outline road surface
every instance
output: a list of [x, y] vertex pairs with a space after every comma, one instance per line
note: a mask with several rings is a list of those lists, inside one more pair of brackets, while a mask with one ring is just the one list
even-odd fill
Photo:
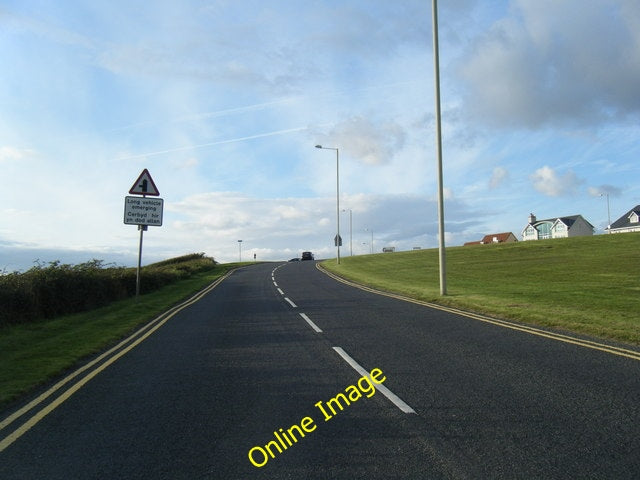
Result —
[[640, 471], [640, 355], [632, 349], [620, 350], [601, 344], [520, 329], [371, 293], [334, 280], [308, 262], [254, 264], [237, 270], [199, 299], [157, 322], [64, 383], [51, 394], [0, 430], [0, 479], [318, 479], [559, 478], [638, 478]]

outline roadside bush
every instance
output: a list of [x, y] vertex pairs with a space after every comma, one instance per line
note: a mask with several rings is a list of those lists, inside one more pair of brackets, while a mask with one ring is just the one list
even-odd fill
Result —
[[[56, 261], [47, 265], [38, 264], [24, 273], [15, 272], [0, 276], [0, 326], [22, 323], [32, 322], [57, 316], [89, 310], [103, 306], [111, 302], [134, 296], [136, 288], [136, 269], [107, 265], [100, 260], [95, 260], [76, 265], [62, 264]], [[143, 267], [141, 274], [141, 294], [147, 293], [199, 272], [209, 270], [215, 267], [216, 261], [200, 253], [187, 255]]]

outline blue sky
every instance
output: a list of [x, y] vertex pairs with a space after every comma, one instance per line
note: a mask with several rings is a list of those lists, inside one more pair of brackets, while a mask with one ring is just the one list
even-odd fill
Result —
[[[349, 253], [349, 208], [352, 214], [353, 254], [369, 253], [372, 230], [376, 252], [389, 245], [401, 250], [437, 247], [437, 204], [431, 3], [425, 0], [257, 1], [1, 1], [0, 4], [0, 270], [28, 269], [35, 260], [76, 263], [95, 258], [124, 265], [136, 264], [139, 232], [123, 222], [124, 197], [142, 169], [148, 168], [164, 200], [164, 224], [144, 233], [143, 264], [191, 252], [204, 252], [223, 262], [238, 260], [240, 238], [244, 259], [286, 260], [310, 249], [323, 258], [335, 256], [335, 151], [314, 149], [315, 144], [340, 148], [341, 232], [344, 240], [343, 255]], [[541, 218], [581, 214], [601, 232], [607, 224], [607, 192], [613, 221], [640, 202], [640, 4], [635, 0], [454, 0], [439, 4], [446, 244], [453, 247], [492, 233], [511, 231], [519, 237], [531, 211]]]

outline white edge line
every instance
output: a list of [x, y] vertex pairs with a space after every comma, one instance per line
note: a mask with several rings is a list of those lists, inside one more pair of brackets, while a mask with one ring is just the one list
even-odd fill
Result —
[[273, 285], [277, 287], [278, 287], [278, 284], [274, 281], [273, 280]]
[[290, 298], [285, 297], [285, 299], [292, 307], [297, 308], [297, 306], [294, 302], [289, 299]]
[[375, 383], [368, 372], [352, 358], [340, 347], [333, 347], [334, 350], [355, 370], [360, 374], [368, 377], [379, 391], [403, 412], [408, 414], [410, 413], [417, 414], [412, 408], [396, 395], [383, 385]]
[[284, 295], [284, 292], [281, 290], [283, 289], [277, 288], [278, 292], [282, 295]]
[[311, 320], [309, 318], [305, 313], [299, 313], [302, 318], [310, 325], [312, 329], [316, 331], [318, 333], [323, 333], [323, 331]]

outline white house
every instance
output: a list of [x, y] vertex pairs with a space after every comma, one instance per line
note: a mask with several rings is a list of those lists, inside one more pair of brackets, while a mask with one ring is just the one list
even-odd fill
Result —
[[593, 235], [594, 227], [580, 215], [561, 217], [542, 220], [537, 220], [534, 214], [530, 214], [529, 218], [529, 222], [522, 232], [522, 241], [547, 239], [552, 238], [564, 238], [569, 237]]
[[640, 205], [638, 205], [626, 213], [616, 221], [612, 223], [610, 227], [606, 229], [611, 233], [619, 233], [636, 232], [640, 232]]

